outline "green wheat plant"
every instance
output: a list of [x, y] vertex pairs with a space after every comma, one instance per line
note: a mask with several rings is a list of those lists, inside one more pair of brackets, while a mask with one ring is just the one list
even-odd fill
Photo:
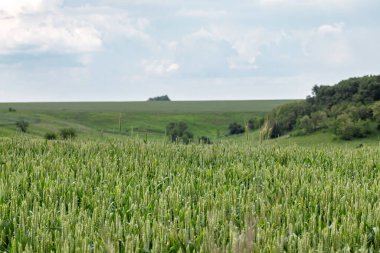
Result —
[[265, 145], [253, 147], [248, 144], [183, 145], [135, 140], [107, 142], [70, 142], [60, 141], [50, 142], [22, 139], [1, 139], [0, 147], [0, 252], [378, 252], [380, 247], [380, 151], [376, 148], [349, 149], [341, 148], [321, 148], [281, 147]]

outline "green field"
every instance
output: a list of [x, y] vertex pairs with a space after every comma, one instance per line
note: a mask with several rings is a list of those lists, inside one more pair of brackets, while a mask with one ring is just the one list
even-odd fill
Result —
[[[225, 136], [229, 123], [236, 121], [240, 123], [257, 116], [263, 117], [272, 108], [287, 101], [228, 101], [222, 102], [207, 102], [101, 103], [58, 103], [0, 104], [0, 252], [258, 252], [379, 252], [380, 248], [380, 136], [350, 141], [339, 140], [330, 132], [322, 131], [306, 136], [287, 136], [261, 142], [257, 131], [235, 136]], [[191, 144], [187, 145], [169, 143], [165, 135], [166, 124], [177, 121], [185, 121], [196, 136], [206, 135], [212, 138], [214, 145]], [[67, 126], [78, 130], [78, 139], [47, 141], [42, 138], [47, 131], [59, 131]], [[21, 118], [31, 123], [27, 133], [21, 134], [14, 124]], [[8, 112], [9, 107], [15, 108], [17, 112]], [[123, 128], [119, 132], [119, 117]]]
[[[147, 136], [151, 139], [161, 139], [165, 137], [166, 125], [170, 122], [185, 121], [189, 126], [191, 131], [197, 136], [206, 135], [213, 139], [225, 135], [229, 124], [236, 121], [242, 124], [251, 118], [257, 116], [262, 116], [276, 106], [290, 102], [289, 100], [233, 101], [167, 102], [94, 102], [72, 103], [6, 103], [0, 104], [0, 136], [13, 136], [18, 133], [14, 123], [22, 119], [31, 123], [29, 136], [42, 137], [47, 131], [57, 131], [61, 128], [72, 127], [81, 131], [80, 137], [97, 139], [106, 134], [118, 137], [129, 136]], [[8, 108], [13, 108], [17, 112], [9, 112]], [[119, 117], [121, 121], [121, 132], [119, 126]]]
[[146, 144], [139, 140], [104, 142], [95, 141], [51, 142], [23, 138], [19, 139], [3, 139], [0, 143], [0, 251], [9, 252], [273, 252], [378, 252], [380, 248], [380, 206], [379, 202], [380, 182], [380, 153], [378, 148], [349, 149], [343, 148], [321, 148], [281, 147], [270, 145], [255, 147], [245, 144], [193, 145], [178, 145], [155, 142]]
[[60, 112], [111, 112], [134, 113], [212, 113], [245, 112], [268, 112], [277, 106], [290, 102], [295, 100], [249, 100], [245, 101], [184, 101], [162, 102], [67, 102], [45, 103], [0, 103], [0, 111], [7, 111], [11, 107], [21, 111], [46, 112], [51, 112], [55, 113]]

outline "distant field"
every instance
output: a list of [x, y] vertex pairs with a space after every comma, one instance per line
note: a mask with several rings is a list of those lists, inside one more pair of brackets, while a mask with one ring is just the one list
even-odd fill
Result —
[[[141, 135], [156, 139], [164, 137], [166, 125], [170, 122], [182, 121], [187, 123], [195, 136], [206, 135], [214, 139], [226, 134], [228, 125], [233, 122], [243, 123], [253, 117], [262, 116], [278, 105], [291, 102], [291, 100], [263, 100], [259, 101], [211, 101], [161, 102], [89, 102], [45, 103], [0, 103], [0, 136], [11, 136], [18, 133], [14, 123], [23, 118], [31, 124], [29, 134], [42, 137], [47, 131], [57, 131], [63, 127], [72, 127], [79, 130], [86, 139], [90, 137], [98, 138], [101, 133], [114, 134], [118, 137], [124, 136]], [[17, 112], [9, 112], [9, 108], [13, 108]], [[121, 132], [119, 128], [119, 118], [121, 122]]]
[[221, 112], [225, 113], [230, 112], [268, 112], [276, 106], [295, 101], [293, 100], [253, 100], [251, 101], [190, 101], [168, 102], [78, 102], [36, 103], [0, 103], [0, 111], [8, 110], [11, 107], [17, 110], [25, 111], [44, 112], [112, 112], [135, 113], [153, 112], [158, 113], [194, 113], [217, 112]]

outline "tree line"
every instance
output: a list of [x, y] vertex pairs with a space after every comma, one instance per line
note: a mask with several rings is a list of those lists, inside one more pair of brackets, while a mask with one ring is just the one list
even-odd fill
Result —
[[312, 90], [312, 95], [307, 97], [306, 100], [294, 102], [277, 107], [269, 114], [261, 132], [263, 136], [270, 138], [275, 138], [291, 132], [294, 135], [302, 135], [322, 130], [331, 131], [342, 139], [350, 140], [348, 139], [367, 137], [380, 130], [380, 76], [365, 76], [344, 80], [333, 86], [321, 85], [315, 85]]

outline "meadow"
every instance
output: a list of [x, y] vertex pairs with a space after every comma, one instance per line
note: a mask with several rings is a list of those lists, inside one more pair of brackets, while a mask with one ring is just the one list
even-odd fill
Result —
[[[164, 139], [166, 126], [168, 123], [182, 121], [187, 123], [195, 136], [206, 135], [213, 139], [226, 135], [229, 123], [238, 122], [242, 124], [253, 117], [262, 116], [277, 106], [289, 102], [289, 100], [257, 100], [255, 101], [193, 101], [171, 102], [78, 102], [56, 103], [0, 103], [0, 137], [11, 137], [17, 135], [15, 124], [18, 120], [26, 120], [31, 124], [27, 136], [41, 138], [47, 131], [57, 131], [61, 128], [70, 127], [77, 129], [80, 133], [79, 137], [86, 139], [101, 139], [104, 134], [113, 135], [117, 138], [129, 137], [138, 135], [143, 136], [147, 135], [151, 139]], [[16, 110], [15, 112], [9, 112], [9, 108]], [[120, 119], [121, 129], [118, 124]]]
[[139, 139], [130, 139], [126, 141], [54, 141], [32, 140], [28, 138], [3, 138], [0, 142], [0, 251], [9, 252], [228, 252], [378, 252], [380, 248], [380, 204], [379, 200], [380, 184], [380, 152], [378, 148], [313, 148], [264, 144], [258, 147], [247, 144], [192, 145], [178, 145], [161, 142], [145, 143]]

